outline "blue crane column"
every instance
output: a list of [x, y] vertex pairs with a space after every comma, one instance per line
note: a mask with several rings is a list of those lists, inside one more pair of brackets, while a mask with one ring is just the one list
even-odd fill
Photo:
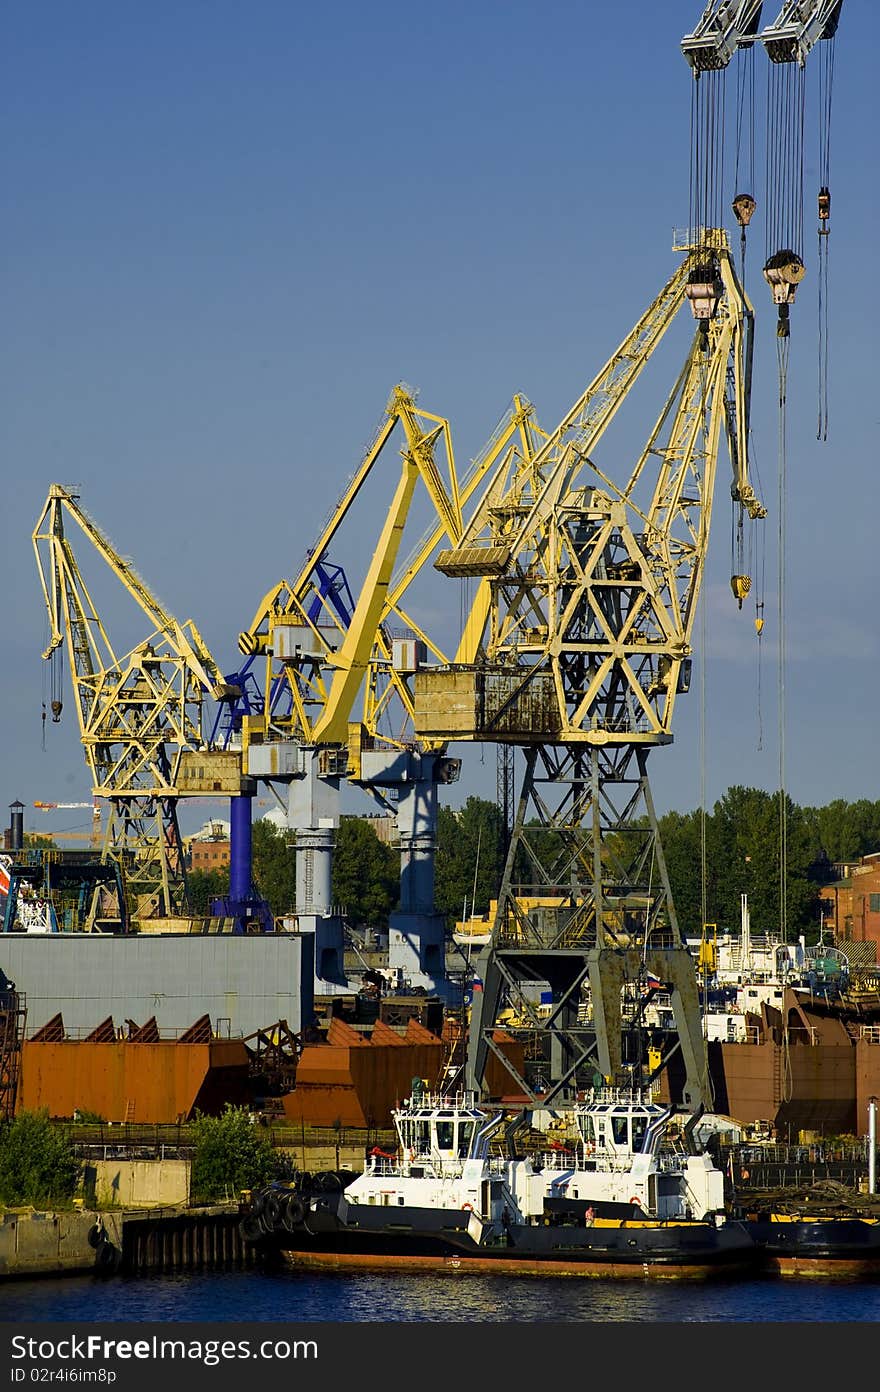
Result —
[[253, 881], [252, 856], [252, 821], [253, 793], [246, 793], [230, 798], [230, 844], [229, 895], [212, 900], [211, 909], [213, 916], [229, 917], [234, 920], [233, 933], [274, 932], [274, 921], [270, 905], [257, 894]]
[[438, 784], [456, 781], [460, 773], [461, 760], [410, 751], [364, 751], [361, 756], [361, 785], [394, 790], [401, 869], [400, 886], [400, 907], [389, 916], [388, 966], [408, 983], [445, 996], [449, 990], [445, 961], [445, 917], [434, 906], [434, 866], [437, 836]]

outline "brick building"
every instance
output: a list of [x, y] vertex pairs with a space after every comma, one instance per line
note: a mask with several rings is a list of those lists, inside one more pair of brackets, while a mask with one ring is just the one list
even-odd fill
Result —
[[845, 952], [847, 942], [870, 944], [874, 945], [874, 961], [880, 961], [880, 851], [865, 856], [858, 862], [841, 867], [842, 873], [840, 878], [823, 886], [820, 891], [824, 925], [833, 931], [835, 940]]
[[195, 871], [211, 871], [228, 867], [230, 860], [230, 840], [195, 841], [190, 842], [190, 868]]
[[186, 844], [189, 868], [194, 871], [213, 871], [228, 867], [230, 860], [230, 830], [229, 823], [218, 820], [213, 820], [205, 823], [201, 830], [189, 838]]

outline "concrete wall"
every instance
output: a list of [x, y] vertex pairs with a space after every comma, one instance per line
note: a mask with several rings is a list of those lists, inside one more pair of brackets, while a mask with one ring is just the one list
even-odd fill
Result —
[[67, 1032], [85, 1035], [110, 1014], [121, 1028], [128, 1018], [141, 1025], [155, 1015], [160, 1034], [181, 1033], [202, 1015], [209, 1014], [214, 1029], [232, 1037], [249, 1035], [284, 1018], [295, 1033], [312, 1020], [313, 951], [311, 941], [296, 934], [116, 936], [97, 934], [0, 935], [0, 967], [27, 998], [27, 1036], [61, 1011]]
[[[0, 1278], [13, 1276], [26, 1277], [44, 1274], [95, 1270], [96, 1266], [96, 1250], [88, 1241], [88, 1234], [98, 1216], [94, 1211], [70, 1212], [36, 1212], [32, 1210], [11, 1210], [0, 1215]], [[114, 1214], [103, 1214], [102, 1219], [110, 1241], [121, 1250], [122, 1240], [122, 1219]]]
[[91, 1205], [98, 1207], [111, 1204], [127, 1207], [187, 1205], [189, 1198], [191, 1162], [183, 1159], [166, 1159], [161, 1161], [137, 1160], [102, 1160], [85, 1163], [83, 1179], [83, 1189]]

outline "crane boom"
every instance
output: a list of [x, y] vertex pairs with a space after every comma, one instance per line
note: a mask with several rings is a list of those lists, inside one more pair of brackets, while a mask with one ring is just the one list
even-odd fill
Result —
[[[724, 232], [702, 233], [699, 249], [688, 246], [681, 266], [597, 378], [534, 457], [524, 461], [503, 492], [491, 487], [478, 504], [458, 548], [440, 555], [435, 565], [446, 574], [484, 576], [468, 622], [470, 649], [460, 648], [454, 674], [423, 672], [416, 681], [419, 734], [451, 737], [460, 713], [450, 701], [450, 681], [472, 694], [482, 715], [469, 729], [457, 729], [457, 739], [516, 739], [520, 710], [526, 740], [537, 700], [555, 738], [588, 743], [668, 742], [676, 694], [686, 684], [692, 629], [709, 532], [719, 440], [725, 430], [733, 467], [732, 498], [755, 520], [766, 515], [748, 480], [747, 436], [750, 304], [736, 276]], [[594, 458], [594, 449], [677, 312], [687, 302], [701, 318], [682, 371], [626, 484], [615, 484]], [[574, 664], [581, 674], [576, 685], [569, 678]]]
[[[64, 535], [62, 512], [66, 512], [79, 526], [92, 545], [131, 596], [135, 599], [156, 630], [164, 633], [175, 646], [205, 689], [218, 700], [230, 694], [226, 682], [192, 620], [180, 625], [174, 616], [166, 611], [128, 561], [118, 553], [97, 525], [80, 506], [76, 495], [56, 483], [50, 486], [46, 507], [34, 533], [34, 547], [50, 624], [50, 641], [42, 656], [46, 658], [63, 643], [63, 619], [61, 607], [61, 578], [64, 573], [82, 583]], [[45, 571], [36, 541], [43, 541], [49, 544], [51, 571]]]
[[34, 808], [41, 810], [70, 809], [84, 809], [89, 808], [97, 813], [99, 810], [95, 801], [78, 801], [58, 802], [36, 801], [33, 804]]

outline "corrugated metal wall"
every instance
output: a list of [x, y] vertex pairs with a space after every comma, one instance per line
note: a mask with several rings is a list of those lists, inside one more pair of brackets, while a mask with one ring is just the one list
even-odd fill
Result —
[[232, 1038], [251, 1034], [284, 1018], [295, 1033], [312, 1022], [313, 941], [294, 934], [117, 937], [99, 934], [57, 934], [34, 936], [7, 934], [0, 937], [0, 967], [27, 998], [27, 1037], [60, 1011], [68, 1036], [85, 1035], [110, 1014], [120, 1028], [128, 1018], [141, 1025], [154, 1016], [162, 1036], [183, 1032], [200, 1016], [209, 1014], [214, 1030]]

